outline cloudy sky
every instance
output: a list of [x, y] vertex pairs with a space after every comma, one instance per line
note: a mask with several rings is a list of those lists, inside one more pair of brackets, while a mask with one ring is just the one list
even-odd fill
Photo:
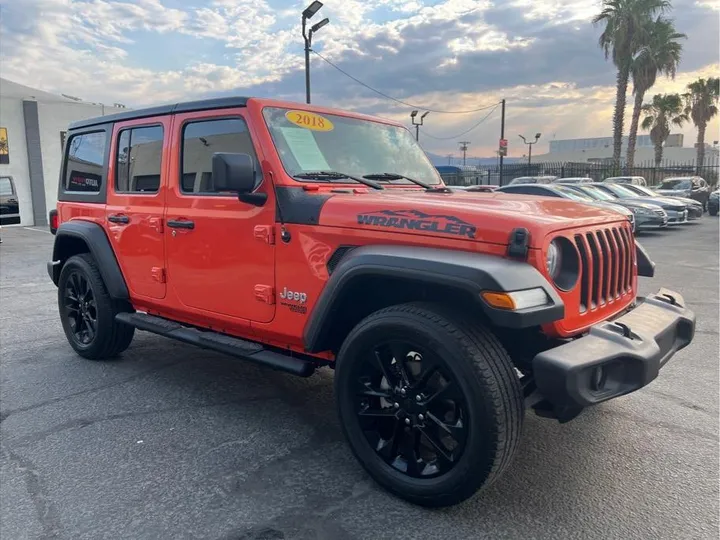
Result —
[[[329, 16], [331, 22], [316, 34], [314, 48], [328, 60], [372, 87], [411, 104], [438, 110], [474, 110], [507, 99], [507, 137], [510, 141], [510, 155], [523, 155], [517, 134], [544, 133], [537, 151], [546, 152], [548, 140], [610, 135], [615, 71], [596, 45], [600, 30], [589, 22], [601, 6], [598, 0], [328, 0], [313, 22]], [[303, 47], [298, 20], [307, 0], [0, 0], [0, 76], [50, 92], [71, 94], [90, 101], [121, 102], [131, 107], [161, 102], [227, 94], [256, 95], [304, 101]], [[697, 76], [717, 76], [719, 69], [720, 0], [673, 0], [677, 30], [688, 35], [680, 71], [675, 81], [661, 81], [652, 92], [680, 91]], [[376, 114], [409, 123], [409, 108], [388, 100], [357, 84], [317, 57], [312, 58], [313, 102]], [[466, 114], [429, 114], [420, 139], [427, 150], [443, 155], [457, 151], [458, 139], [470, 140], [473, 155], [492, 155], [499, 133], [499, 108], [479, 126], [461, 137], [456, 137], [478, 123], [488, 111]], [[688, 147], [695, 141], [695, 130], [690, 125], [683, 129]], [[710, 137], [717, 138], [718, 121], [711, 126]]]

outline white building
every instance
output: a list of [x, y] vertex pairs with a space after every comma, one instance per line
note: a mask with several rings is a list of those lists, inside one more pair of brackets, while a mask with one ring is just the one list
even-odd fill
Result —
[[[533, 162], [611, 162], [613, 155], [613, 137], [599, 137], [597, 138], [587, 138], [550, 141], [549, 154], [532, 155]], [[690, 147], [683, 146], [684, 140], [683, 134], [671, 134], [665, 143], [663, 149], [662, 165], [694, 165], [697, 153], [694, 145]], [[655, 153], [654, 146], [649, 135], [638, 135], [634, 161], [636, 167], [654, 166]], [[718, 147], [706, 144], [705, 157], [705, 165], [718, 165], [719, 156]], [[627, 151], [628, 136], [623, 136], [621, 156], [624, 161]]]
[[122, 105], [111, 106], [86, 102], [70, 96], [59, 96], [21, 85], [5, 79], [0, 79], [0, 136], [8, 138], [0, 153], [0, 176], [11, 176], [19, 202], [21, 225], [28, 226], [36, 225], [40, 226], [47, 225], [48, 211], [56, 207], [58, 186], [64, 139], [68, 125], [74, 121], [117, 112]]

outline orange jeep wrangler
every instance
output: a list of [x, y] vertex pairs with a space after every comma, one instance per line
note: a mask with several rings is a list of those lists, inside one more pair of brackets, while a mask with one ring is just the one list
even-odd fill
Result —
[[679, 294], [664, 289], [643, 299], [637, 296], [638, 276], [653, 276], [654, 264], [634, 238], [627, 218], [613, 211], [560, 199], [449, 190], [405, 126], [391, 121], [333, 109], [263, 99], [230, 97], [137, 110], [76, 122], [69, 127], [60, 180], [57, 209], [50, 212], [51, 231], [56, 235], [48, 273], [58, 288], [59, 315], [69, 343], [79, 355], [92, 360], [110, 359], [128, 348], [137, 328], [300, 376], [309, 376], [321, 365], [335, 369], [334, 386], [341, 425], [352, 451], [371, 477], [394, 494], [423, 506], [458, 504], [500, 476], [510, 462], [520, 439], [525, 408], [566, 423], [586, 407], [635, 391], [651, 382], [665, 363], [694, 338], [695, 317]]

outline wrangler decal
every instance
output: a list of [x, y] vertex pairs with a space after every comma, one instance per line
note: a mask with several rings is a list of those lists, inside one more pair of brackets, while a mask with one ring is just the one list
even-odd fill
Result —
[[454, 216], [446, 215], [435, 215], [427, 214], [417, 210], [403, 210], [397, 211], [385, 210], [361, 213], [357, 215], [358, 224], [414, 230], [435, 232], [467, 237], [474, 240], [476, 233], [476, 227], [470, 223], [464, 221]]

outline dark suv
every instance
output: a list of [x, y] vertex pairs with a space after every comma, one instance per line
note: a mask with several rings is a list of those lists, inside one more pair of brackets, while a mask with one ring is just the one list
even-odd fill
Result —
[[707, 204], [710, 193], [710, 187], [704, 179], [698, 176], [689, 176], [687, 177], [674, 177], [664, 179], [660, 185], [654, 190], [661, 195], [668, 196], [691, 198], [699, 202], [703, 205], [703, 209], [707, 211]]

